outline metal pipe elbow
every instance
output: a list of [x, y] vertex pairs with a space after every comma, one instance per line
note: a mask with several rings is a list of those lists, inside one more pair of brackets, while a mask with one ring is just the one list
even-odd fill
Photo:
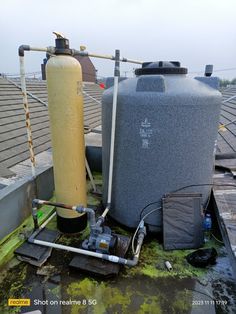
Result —
[[133, 267], [137, 265], [138, 263], [139, 258], [135, 256], [132, 260], [127, 260], [127, 261], [126, 265], [130, 267]]
[[24, 56], [24, 51], [29, 51], [30, 50], [30, 46], [28, 45], [21, 45], [20, 47], [19, 45], [18, 51], [18, 55], [22, 57]]

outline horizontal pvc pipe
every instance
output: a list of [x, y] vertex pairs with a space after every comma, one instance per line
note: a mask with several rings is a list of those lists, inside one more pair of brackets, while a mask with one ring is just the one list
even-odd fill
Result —
[[125, 62], [139, 64], [143, 64], [143, 61], [134, 60], [132, 59], [123, 58], [119, 60], [122, 62]]
[[99, 58], [106, 59], [115, 60], [115, 58], [111, 55], [102, 55], [98, 54], [88, 53], [89, 58], [90, 57]]
[[35, 239], [31, 237], [27, 240], [31, 243], [48, 247], [59, 249], [76, 253], [88, 256], [90, 256], [110, 261], [111, 262], [125, 265], [129, 266], [133, 266], [137, 265], [139, 259], [139, 255], [141, 250], [141, 247], [143, 242], [144, 234], [140, 234], [139, 237], [140, 237], [136, 255], [135, 255], [133, 260], [130, 260], [119, 257], [118, 256], [99, 253], [86, 250], [73, 247], [49, 242]]
[[103, 254], [101, 253], [94, 252], [81, 249], [73, 247], [63, 245], [49, 242], [35, 239], [30, 240], [28, 241], [31, 242], [35, 244], [41, 245], [58, 249], [62, 249], [63, 250], [72, 252], [77, 253], [84, 255], [92, 256], [94, 257], [103, 258]]
[[32, 47], [28, 45], [21, 45], [20, 47], [19, 45], [18, 52], [19, 56], [25, 57], [24, 56], [24, 52], [27, 51], [37, 51], [53, 53], [55, 52], [55, 48], [53, 47], [48, 47], [44, 48], [40, 47]]
[[56, 214], [56, 212], [54, 212], [40, 227], [40, 228], [35, 231], [28, 239], [28, 242], [35, 244], [53, 248], [59, 249], [76, 253], [80, 254], [94, 257], [106, 260], [111, 262], [129, 266], [133, 266], [137, 265], [143, 241], [145, 235], [142, 231], [138, 237], [138, 242], [136, 250], [136, 254], [135, 254], [133, 259], [132, 260], [128, 259], [126, 259], [113, 255], [104, 254], [90, 251], [73, 247], [68, 246], [49, 242], [35, 239], [35, 238], [39, 233], [51, 220]]
[[[115, 56], [109, 55], [103, 55], [92, 53], [88, 53], [90, 52], [83, 51], [72, 49], [72, 55], [77, 55], [90, 57], [97, 58], [106, 59], [115, 61], [116, 60]], [[142, 61], [136, 60], [125, 58], [119, 58], [120, 63], [121, 62], [125, 62], [138, 64], [142, 64], [144, 62]]]

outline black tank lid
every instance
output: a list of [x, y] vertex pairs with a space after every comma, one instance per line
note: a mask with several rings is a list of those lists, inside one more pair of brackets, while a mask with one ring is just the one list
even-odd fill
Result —
[[69, 47], [69, 40], [65, 38], [63, 38], [59, 37], [61, 38], [56, 38], [55, 41], [55, 54], [62, 54], [71, 55], [72, 53], [71, 54], [71, 49]]
[[176, 61], [159, 61], [155, 62], [145, 62], [142, 64], [142, 68], [137, 69], [136, 68], [135, 73], [137, 76], [142, 75], [146, 75], [165, 74], [187, 74], [188, 71], [187, 68], [185, 68], [181, 67], [180, 62]]

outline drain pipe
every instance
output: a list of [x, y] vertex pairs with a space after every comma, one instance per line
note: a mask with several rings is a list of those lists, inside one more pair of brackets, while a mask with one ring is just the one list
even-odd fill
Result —
[[[47, 224], [56, 214], [56, 212], [54, 212], [41, 226], [36, 229], [28, 239], [28, 242], [31, 243], [48, 247], [69, 251], [80, 254], [84, 255], [91, 256], [112, 262], [132, 267], [137, 265], [143, 241], [146, 234], [146, 228], [144, 225], [144, 223], [140, 225], [138, 233], [137, 245], [133, 259], [126, 259], [118, 256], [100, 253], [68, 246], [63, 245], [40, 240], [35, 238], [40, 232]], [[89, 223], [91, 227], [96, 226], [95, 213], [93, 209], [89, 208], [85, 208], [82, 206], [74, 206], [57, 203], [37, 199], [33, 199], [32, 206], [34, 214], [34, 223], [37, 219], [36, 210], [38, 209], [36, 205], [47, 205], [64, 208], [68, 209], [75, 210], [79, 213], [85, 213], [85, 212], [89, 214]], [[36, 222], [36, 223], [38, 227], [38, 222]]]
[[24, 52], [27, 51], [40, 51], [49, 52], [53, 53], [53, 49], [51, 47], [45, 48], [30, 47], [29, 45], [21, 45], [18, 49], [19, 60], [20, 64], [20, 75], [21, 87], [23, 98], [23, 103], [24, 107], [26, 124], [27, 132], [27, 138], [29, 147], [31, 164], [31, 168], [33, 179], [35, 176], [35, 164], [36, 166], [35, 157], [33, 143], [32, 135], [32, 131], [30, 119], [30, 115], [26, 87], [25, 71], [24, 58]]

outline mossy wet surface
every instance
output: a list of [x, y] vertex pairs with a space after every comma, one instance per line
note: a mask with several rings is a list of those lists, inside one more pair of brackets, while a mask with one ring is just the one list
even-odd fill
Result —
[[[144, 244], [138, 266], [134, 268], [122, 268], [118, 277], [107, 279], [93, 277], [79, 271], [70, 271], [68, 265], [73, 255], [71, 252], [55, 251], [45, 265], [51, 265], [55, 271], [47, 276], [40, 276], [36, 274], [37, 268], [21, 262], [14, 262], [5, 273], [5, 280], [3, 273], [0, 288], [0, 313], [23, 313], [29, 310], [41, 309], [42, 313], [58, 314], [92, 313], [97, 314], [108, 313], [160, 313], [177, 314], [192, 313], [192, 300], [209, 300], [214, 299], [227, 301], [227, 307], [218, 306], [215, 313], [235, 313], [236, 305], [236, 288], [231, 277], [231, 273], [224, 247], [219, 246], [212, 242], [211, 244], [215, 246], [220, 255], [217, 266], [202, 270], [197, 269], [187, 264], [185, 257], [189, 251], [164, 252], [160, 244], [158, 244], [155, 238], [148, 238]], [[32, 300], [50, 300], [60, 302], [58, 300], [82, 302], [79, 304], [46, 306], [40, 305], [27, 308], [9, 308], [5, 306], [9, 297], [14, 298], [28, 298]], [[79, 245], [74, 236], [64, 235], [59, 241], [72, 245]], [[173, 271], [169, 272], [164, 268], [164, 262], [167, 258], [172, 263]], [[211, 305], [211, 310], [216, 306]]]
[[[74, 255], [70, 252], [55, 250], [45, 265], [54, 271], [37, 276], [37, 268], [22, 262], [17, 262], [15, 258], [2, 268], [0, 279], [0, 314], [22, 313], [38, 309], [47, 314], [66, 314], [87, 313], [96, 314], [135, 313], [140, 314], [147, 313], [160, 314], [158, 313], [177, 314], [194, 313], [195, 309], [203, 313], [236, 313], [236, 287], [232, 277], [232, 272], [224, 246], [218, 245], [214, 240], [207, 244], [216, 248], [219, 255], [216, 266], [205, 269], [195, 268], [188, 264], [185, 257], [190, 251], [164, 251], [156, 236], [146, 238], [142, 249], [138, 266], [132, 268], [122, 267], [119, 276], [107, 279], [96, 277], [79, 271], [71, 271], [68, 265]], [[69, 235], [63, 235], [58, 242], [77, 247], [89, 232], [88, 227], [83, 234]], [[22, 308], [16, 307], [6, 307], [7, 301], [10, 298], [31, 298], [31, 306]], [[116, 232], [131, 235], [131, 232], [126, 230], [112, 221], [108, 222]], [[34, 305], [34, 300], [58, 303], [62, 300], [65, 304], [53, 305]], [[173, 270], [169, 272], [164, 265], [166, 259], [172, 264]], [[213, 301], [227, 301], [227, 305], [217, 304], [206, 304]], [[92, 205], [98, 205], [100, 200], [91, 196]], [[56, 223], [53, 219], [48, 227], [52, 229], [56, 229]], [[194, 301], [206, 302], [203, 305], [197, 305]]]

